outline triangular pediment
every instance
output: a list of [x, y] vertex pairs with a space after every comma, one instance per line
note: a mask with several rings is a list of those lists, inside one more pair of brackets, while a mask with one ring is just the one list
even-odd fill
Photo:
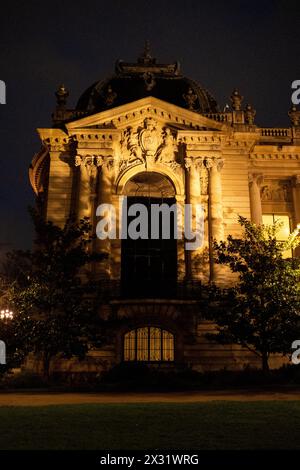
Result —
[[173, 127], [179, 129], [202, 130], [211, 130], [220, 131], [225, 129], [227, 125], [219, 122], [197, 113], [180, 107], [150, 96], [145, 98], [129, 103], [104, 111], [68, 123], [66, 126], [70, 134], [81, 129], [124, 129], [130, 126], [134, 126], [146, 117], [150, 116], [154, 118], [159, 122]]

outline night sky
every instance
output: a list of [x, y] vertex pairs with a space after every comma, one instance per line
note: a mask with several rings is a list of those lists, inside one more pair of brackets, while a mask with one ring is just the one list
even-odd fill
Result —
[[291, 82], [300, 78], [300, 1], [232, 1], [170, 0], [79, 1], [30, 1], [18, 2], [12, 1], [0, 4], [0, 79], [7, 83], [7, 105], [0, 105], [0, 179], [0, 251], [30, 247], [33, 235], [27, 208], [34, 200], [28, 177], [28, 168], [33, 156], [41, 147], [35, 128], [51, 126], [51, 114], [55, 106], [54, 93], [60, 83], [64, 83], [70, 91], [68, 107], [73, 107], [84, 90], [94, 82], [113, 74], [116, 58], [132, 62], [141, 54], [145, 40], [150, 40], [152, 54], [160, 62], [170, 63], [178, 59], [185, 75], [198, 81], [214, 95], [221, 108], [230, 103], [229, 95], [236, 86], [245, 98], [244, 104], [249, 102], [257, 109], [256, 123], [263, 126], [289, 126], [287, 112], [290, 106]]

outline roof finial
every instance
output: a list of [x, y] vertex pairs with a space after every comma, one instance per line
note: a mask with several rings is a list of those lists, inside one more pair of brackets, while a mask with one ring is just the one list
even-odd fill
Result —
[[246, 124], [253, 125], [254, 125], [254, 119], [256, 114], [256, 110], [251, 106], [253, 105], [247, 104], [244, 111], [245, 119]]
[[151, 41], [147, 40], [145, 42], [144, 48], [144, 52], [143, 57], [146, 58], [150, 59], [152, 58], [150, 52], [150, 42]]
[[57, 106], [61, 108], [65, 107], [67, 102], [67, 99], [69, 95], [69, 91], [67, 90], [63, 84], [61, 84], [58, 89], [55, 93], [57, 102]]
[[292, 127], [296, 127], [300, 125], [300, 112], [295, 104], [292, 104], [292, 105], [289, 112], [288, 113], [288, 117], [289, 115], [292, 125]]
[[232, 93], [230, 97], [232, 105], [233, 110], [236, 111], [240, 111], [243, 99], [243, 95], [242, 97], [239, 92], [236, 87]]
[[155, 59], [152, 56], [150, 52], [150, 42], [147, 40], [146, 39], [144, 46], [144, 50], [140, 57], [138, 58], [138, 62], [143, 64], [145, 65], [149, 65], [155, 63]]

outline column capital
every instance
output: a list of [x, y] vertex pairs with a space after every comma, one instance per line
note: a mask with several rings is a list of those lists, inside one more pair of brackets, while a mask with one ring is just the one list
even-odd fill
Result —
[[259, 187], [264, 181], [264, 175], [261, 173], [249, 173], [248, 177], [250, 185], [254, 183], [256, 183]]
[[204, 161], [205, 166], [207, 169], [208, 170], [214, 169], [218, 171], [221, 171], [224, 165], [224, 159], [221, 157], [206, 157]]
[[98, 167], [102, 166], [104, 160], [102, 155], [81, 155], [77, 154], [75, 157], [75, 166], [85, 166], [86, 168], [91, 167]]
[[86, 155], [82, 156], [77, 154], [75, 157], [75, 166], [81, 168], [81, 170], [85, 169], [89, 184], [90, 188], [90, 197], [95, 197], [96, 191], [96, 183], [98, 168], [103, 165], [103, 157], [99, 155]]
[[185, 157], [184, 161], [185, 167], [189, 172], [191, 168], [192, 168], [198, 171], [202, 168], [203, 164], [203, 158], [199, 157]]
[[85, 167], [85, 168], [90, 176], [91, 176], [95, 173], [98, 168], [101, 169], [105, 169], [109, 171], [113, 168], [114, 161], [112, 157], [105, 157], [102, 155], [81, 155], [77, 154], [75, 157], [75, 166], [78, 167]]
[[294, 175], [292, 178], [292, 186], [295, 187], [300, 187], [300, 174], [298, 175]]

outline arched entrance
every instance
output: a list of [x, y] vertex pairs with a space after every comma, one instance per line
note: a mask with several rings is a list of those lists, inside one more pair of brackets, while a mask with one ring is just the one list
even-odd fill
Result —
[[[156, 172], [141, 172], [128, 181], [125, 186], [123, 193], [127, 198], [127, 238], [122, 240], [121, 253], [121, 283], [123, 296], [132, 298], [141, 297], [155, 298], [169, 297], [173, 295], [176, 289], [177, 271], [177, 241], [175, 237], [176, 203], [174, 186], [168, 178]], [[131, 222], [140, 231], [140, 235], [133, 238], [130, 229]], [[141, 213], [138, 208], [142, 206], [143, 215], [147, 213], [147, 221], [143, 217], [141, 224], [135, 222]], [[167, 230], [167, 223], [170, 230]]]

